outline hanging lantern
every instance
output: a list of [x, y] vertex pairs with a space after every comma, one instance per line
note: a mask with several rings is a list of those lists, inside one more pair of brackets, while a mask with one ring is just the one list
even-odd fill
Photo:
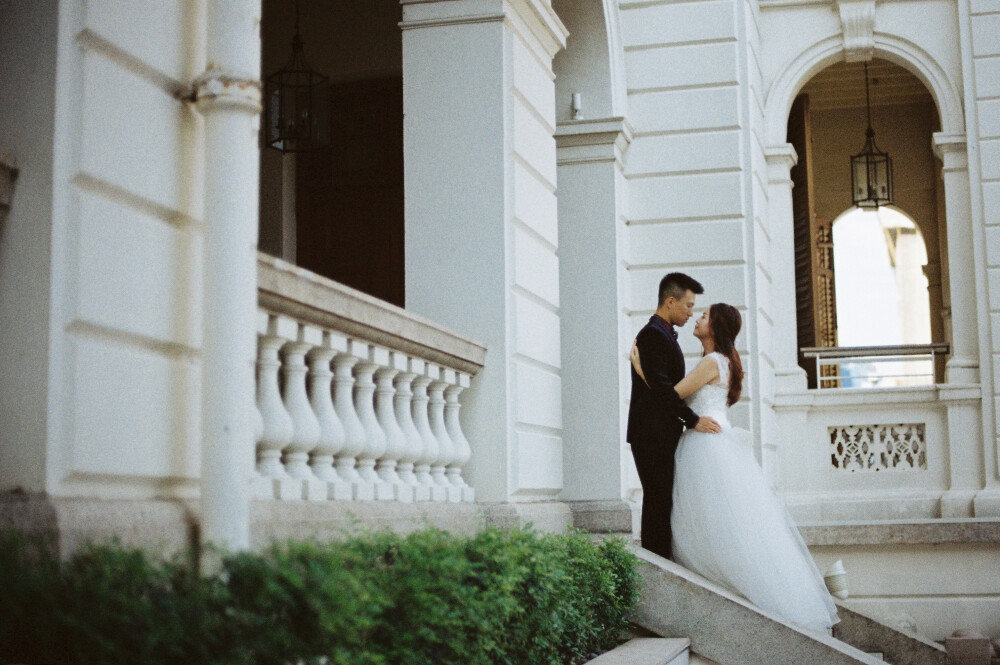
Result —
[[304, 56], [304, 46], [299, 27], [299, 3], [295, 3], [295, 32], [292, 42], [292, 54], [285, 66], [267, 77], [265, 81], [265, 139], [268, 146], [283, 152], [294, 152], [312, 150], [328, 145], [330, 141], [329, 108], [330, 103], [328, 77], [320, 74], [310, 67]]
[[877, 209], [880, 205], [891, 205], [893, 200], [892, 163], [888, 154], [879, 150], [871, 124], [870, 99], [868, 73], [868, 64], [864, 63], [866, 92], [867, 126], [865, 143], [861, 152], [851, 157], [853, 202], [857, 207]]

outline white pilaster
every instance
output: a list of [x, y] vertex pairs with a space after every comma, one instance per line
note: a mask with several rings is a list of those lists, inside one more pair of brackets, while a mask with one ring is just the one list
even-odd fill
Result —
[[974, 277], [964, 278], [956, 273], [969, 265], [970, 258], [975, 256], [973, 240], [967, 153], [965, 135], [949, 135], [938, 132], [933, 135], [934, 151], [943, 164], [942, 171], [946, 196], [946, 208], [948, 260], [952, 277], [949, 281], [951, 310], [952, 338], [951, 356], [946, 365], [946, 382], [951, 383], [979, 383], [979, 365], [977, 307]]
[[[805, 390], [807, 386], [806, 374], [798, 364], [798, 352], [794, 260], [773, 261], [770, 266], [773, 282], [770, 307], [774, 317], [773, 326], [774, 336], [771, 347], [775, 356], [775, 393], [791, 393]], [[791, 169], [797, 162], [797, 155], [792, 145], [787, 143], [766, 148], [765, 153], [768, 172], [768, 198], [767, 209], [772, 257], [794, 257], [794, 217], [793, 213]]]
[[471, 386], [463, 413], [468, 434], [478, 443], [468, 466], [470, 483], [482, 501], [506, 501], [517, 494], [528, 499], [552, 493], [561, 478], [561, 434], [558, 273], [555, 191], [554, 94], [552, 57], [565, 44], [566, 30], [545, 0], [403, 0], [404, 129], [407, 308], [483, 342], [490, 350], [484, 367]]
[[[622, 117], [560, 123], [557, 132], [559, 192], [560, 303], [563, 390], [564, 488], [561, 496], [574, 501], [624, 499], [628, 450], [624, 446], [625, 420], [622, 405], [631, 390], [623, 371], [631, 333], [620, 312], [625, 279], [622, 246], [625, 188], [622, 159], [632, 140], [631, 126]], [[595, 413], [607, 413], [606, 417], [595, 418]]]

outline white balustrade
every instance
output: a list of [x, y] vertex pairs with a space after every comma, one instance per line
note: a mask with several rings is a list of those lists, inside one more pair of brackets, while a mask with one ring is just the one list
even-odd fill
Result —
[[414, 473], [419, 483], [430, 491], [429, 498], [437, 499], [439, 494], [443, 499], [444, 493], [431, 476], [431, 464], [436, 460], [439, 453], [438, 441], [431, 430], [429, 416], [429, 398], [427, 390], [432, 380], [428, 375], [421, 375], [414, 379], [412, 383], [413, 390], [412, 413], [415, 426], [423, 442], [421, 453], [415, 463]]
[[306, 354], [321, 342], [321, 332], [316, 328], [299, 324], [296, 339], [285, 344], [282, 349], [283, 362], [282, 371], [284, 382], [283, 402], [293, 424], [293, 435], [283, 451], [283, 460], [286, 472], [291, 477], [300, 480], [310, 480], [315, 478], [308, 464], [310, 453], [315, 447], [320, 435], [320, 425], [307, 395], [306, 382], [308, 368], [305, 361]]
[[390, 353], [389, 366], [380, 368], [375, 375], [376, 386], [375, 401], [376, 417], [386, 437], [386, 449], [376, 465], [376, 472], [383, 482], [390, 484], [393, 488], [394, 498], [406, 502], [413, 502], [413, 492], [403, 484], [397, 469], [399, 457], [405, 453], [407, 443], [405, 435], [397, 420], [394, 405], [395, 392], [394, 379], [406, 366], [406, 357], [395, 353]]
[[460, 396], [470, 383], [470, 376], [400, 351], [349, 338], [345, 333], [284, 315], [261, 311], [258, 322], [257, 390], [253, 412], [257, 443], [257, 498], [324, 500], [473, 501], [475, 495], [461, 475], [473, 452], [460, 426]]
[[336, 472], [333, 465], [335, 455], [341, 450], [346, 439], [345, 429], [334, 408], [332, 382], [334, 374], [331, 368], [332, 361], [338, 350], [333, 346], [330, 332], [324, 332], [322, 344], [311, 349], [307, 356], [309, 363], [309, 390], [310, 402], [320, 427], [320, 434], [316, 445], [311, 454], [310, 465], [316, 477], [327, 484], [327, 497], [335, 499], [352, 499], [351, 485], [343, 480]]
[[264, 329], [258, 336], [257, 389], [257, 406], [263, 422], [262, 433], [258, 443], [258, 459], [257, 470], [260, 475], [266, 478], [277, 478], [288, 477], [285, 469], [281, 462], [282, 449], [291, 441], [293, 434], [293, 425], [292, 420], [285, 408], [280, 394], [279, 373], [281, 366], [279, 350], [288, 341], [289, 325], [294, 325], [293, 321], [284, 317], [271, 315], [264, 322]]
[[354, 354], [357, 344], [350, 342], [344, 352], [336, 355], [333, 362], [334, 370], [334, 398], [335, 410], [345, 429], [345, 438], [343, 446], [336, 456], [336, 469], [341, 478], [353, 487], [352, 497], [356, 499], [367, 498], [363, 496], [365, 485], [356, 468], [356, 458], [364, 450], [366, 437], [365, 430], [356, 412], [353, 395], [355, 381], [352, 370], [360, 358]]
[[426, 488], [421, 486], [414, 472], [415, 463], [420, 459], [423, 449], [423, 440], [420, 433], [417, 429], [412, 416], [413, 402], [412, 382], [424, 369], [424, 362], [409, 357], [406, 370], [400, 372], [395, 378], [395, 387], [394, 408], [397, 422], [404, 436], [405, 444], [398, 458], [397, 471], [402, 483], [412, 488], [414, 493], [414, 499], [418, 501], [430, 499], [430, 495]]
[[[438, 454], [436, 458], [431, 464], [431, 475], [437, 485], [443, 486], [447, 489], [453, 487], [446, 476], [446, 468], [452, 461], [454, 457], [454, 446], [448, 433], [444, 418], [444, 408], [445, 404], [444, 391], [450, 384], [449, 378], [454, 380], [456, 374], [451, 370], [439, 370], [439, 378], [432, 381], [428, 388], [429, 402], [429, 415], [431, 429], [438, 443]], [[457, 500], [455, 496], [461, 496], [450, 490], [447, 495], [449, 500]]]
[[370, 345], [367, 354], [354, 367], [355, 380], [354, 395], [355, 409], [365, 432], [365, 447], [358, 455], [356, 464], [359, 476], [374, 489], [376, 499], [389, 499], [393, 496], [388, 485], [382, 482], [375, 470], [376, 461], [386, 452], [386, 435], [378, 421], [374, 407], [374, 395], [376, 386], [373, 379], [374, 373], [388, 361], [388, 352]]
[[446, 470], [446, 475], [452, 485], [461, 488], [463, 500], [473, 501], [474, 493], [462, 476], [462, 470], [471, 457], [471, 447], [462, 430], [459, 418], [460, 405], [459, 396], [470, 384], [470, 376], [460, 373], [457, 378], [457, 383], [448, 386], [445, 390], [445, 422], [447, 431], [454, 445], [454, 455]]

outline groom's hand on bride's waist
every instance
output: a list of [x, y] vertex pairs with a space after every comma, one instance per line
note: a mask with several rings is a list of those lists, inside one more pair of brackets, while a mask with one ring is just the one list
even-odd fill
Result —
[[694, 428], [697, 431], [705, 433], [721, 433], [721, 427], [712, 417], [702, 416], [698, 420]]

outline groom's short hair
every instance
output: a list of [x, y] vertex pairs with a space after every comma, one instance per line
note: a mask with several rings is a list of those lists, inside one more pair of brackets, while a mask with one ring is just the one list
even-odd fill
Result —
[[662, 306], [669, 297], [673, 297], [680, 300], [688, 290], [696, 294], [702, 294], [704, 291], [703, 286], [698, 281], [683, 273], [677, 272], [666, 274], [660, 281], [658, 293], [658, 306]]

